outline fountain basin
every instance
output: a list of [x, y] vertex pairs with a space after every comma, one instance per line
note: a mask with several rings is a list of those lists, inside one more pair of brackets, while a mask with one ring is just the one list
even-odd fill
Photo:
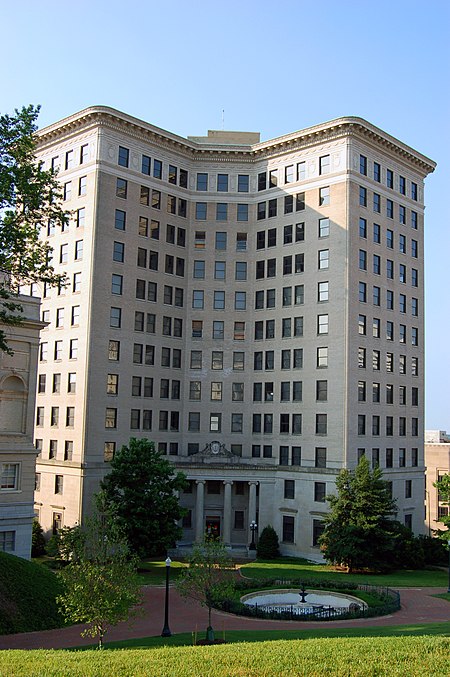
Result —
[[351, 610], [351, 607], [360, 609], [367, 608], [367, 604], [359, 598], [343, 593], [318, 590], [312, 590], [305, 593], [305, 602], [301, 602], [301, 592], [297, 589], [275, 589], [259, 591], [247, 594], [241, 597], [239, 601], [248, 606], [257, 606], [259, 609], [274, 612], [278, 611], [282, 613], [288, 610], [297, 615], [304, 615], [324, 610], [331, 611], [336, 610], [336, 616], [344, 610]]

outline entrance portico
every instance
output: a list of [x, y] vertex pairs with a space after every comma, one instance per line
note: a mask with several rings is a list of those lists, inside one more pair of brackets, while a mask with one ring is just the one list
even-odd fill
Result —
[[191, 480], [195, 494], [194, 517], [193, 523], [195, 526], [193, 535], [195, 542], [201, 542], [206, 534], [214, 535], [220, 538], [227, 547], [236, 544], [246, 547], [251, 539], [249, 526], [252, 521], [257, 521], [257, 494], [258, 480], [245, 481], [241, 479], [219, 478], [215, 475], [210, 475], [206, 478], [192, 478]]

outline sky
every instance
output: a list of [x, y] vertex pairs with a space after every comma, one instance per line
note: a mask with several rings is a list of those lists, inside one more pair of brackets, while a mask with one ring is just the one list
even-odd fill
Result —
[[205, 135], [208, 129], [260, 131], [262, 141], [345, 115], [361, 116], [437, 162], [437, 170], [426, 179], [425, 194], [426, 332], [426, 429], [450, 430], [450, 309], [446, 254], [450, 249], [450, 219], [448, 194], [450, 190], [450, 1], [446, 0], [277, 0], [230, 0], [220, 4], [205, 0], [126, 0], [39, 0], [0, 0], [0, 19], [3, 27], [0, 113], [13, 113], [14, 109], [30, 103], [42, 105], [39, 126], [44, 126], [91, 105], [108, 105], [180, 135]]

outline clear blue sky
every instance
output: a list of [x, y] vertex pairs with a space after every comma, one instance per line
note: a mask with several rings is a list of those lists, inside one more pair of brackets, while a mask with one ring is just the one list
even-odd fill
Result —
[[41, 127], [90, 105], [109, 105], [181, 135], [203, 135], [207, 129], [221, 129], [224, 108], [226, 129], [260, 131], [264, 140], [344, 115], [360, 115], [436, 161], [439, 167], [426, 181], [426, 383], [426, 428], [450, 429], [450, 326], [449, 277], [450, 228], [449, 207], [450, 179], [450, 77], [450, 2], [446, 0], [309, 0], [231, 0], [217, 4], [208, 0], [172, 0], [166, 3], [155, 0], [78, 0], [72, 3], [67, 0], [0, 0], [0, 15], [2, 23], [2, 66], [0, 110], [3, 114], [28, 103], [41, 103]]

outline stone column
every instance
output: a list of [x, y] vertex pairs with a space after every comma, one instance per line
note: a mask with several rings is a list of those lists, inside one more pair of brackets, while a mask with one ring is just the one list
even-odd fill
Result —
[[204, 492], [205, 480], [196, 480], [196, 510], [195, 533], [195, 542], [202, 542], [204, 538]]
[[223, 539], [225, 546], [229, 546], [231, 543], [231, 490], [233, 482], [230, 480], [224, 480], [224, 498]]
[[248, 523], [247, 527], [248, 531], [248, 542], [252, 541], [251, 540], [251, 531], [249, 525], [252, 521], [256, 521], [256, 491], [257, 481], [249, 481], [249, 498], [248, 519]]

